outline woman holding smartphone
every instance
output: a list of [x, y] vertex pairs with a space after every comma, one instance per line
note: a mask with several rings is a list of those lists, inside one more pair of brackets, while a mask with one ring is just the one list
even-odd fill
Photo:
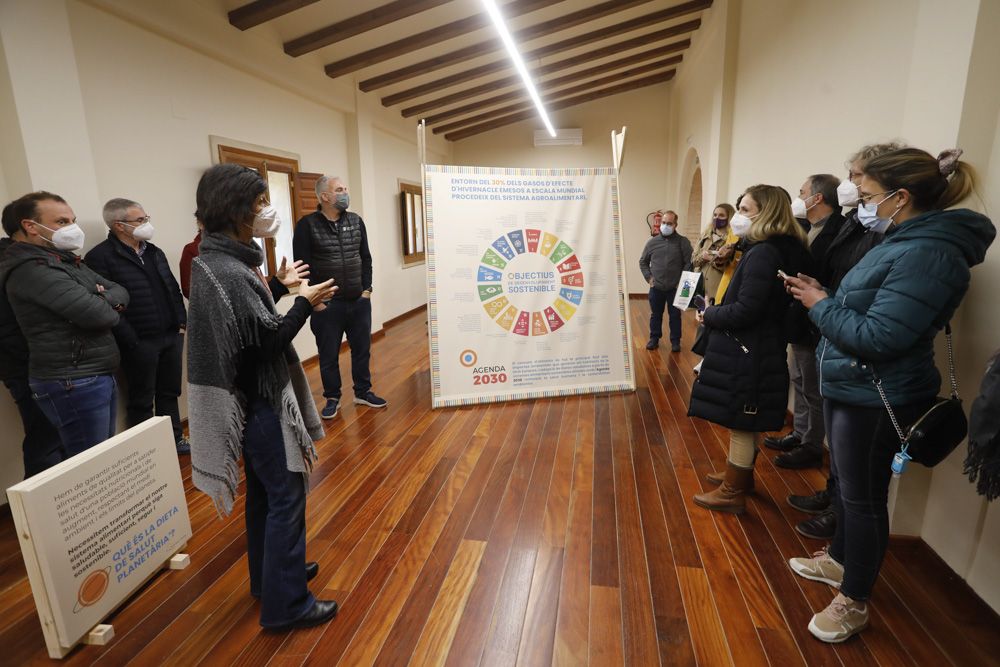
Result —
[[778, 186], [756, 185], [747, 189], [731, 224], [734, 233], [750, 244], [736, 269], [721, 304], [710, 306], [697, 316], [710, 331], [701, 372], [693, 385], [688, 414], [722, 425], [731, 431], [729, 452], [725, 474], [709, 476], [709, 482], [721, 484], [718, 489], [694, 497], [695, 504], [710, 510], [737, 513], [745, 511], [745, 495], [752, 486], [757, 434], [763, 431], [778, 430], [784, 422], [789, 382], [783, 324], [790, 309], [791, 299], [778, 275], [780, 269], [793, 276], [809, 264], [805, 233], [792, 216], [789, 195]]
[[841, 642], [868, 626], [868, 603], [885, 554], [889, 533], [887, 501], [892, 459], [901, 445], [875, 381], [875, 373], [900, 425], [905, 430], [935, 402], [942, 381], [934, 361], [933, 339], [951, 318], [969, 286], [971, 266], [981, 263], [997, 232], [987, 217], [967, 209], [946, 210], [973, 192], [974, 180], [971, 167], [958, 159], [962, 152], [956, 148], [934, 156], [911, 147], [880, 154], [865, 163], [859, 189], [858, 220], [872, 231], [885, 234], [885, 241], [871, 249], [845, 276], [833, 296], [807, 275], [786, 280], [792, 295], [804, 305], [823, 337], [817, 350], [831, 462], [831, 503], [838, 519], [832, 545], [808, 558], [792, 558], [789, 566], [802, 577], [827, 583], [841, 590], [826, 609], [813, 616], [808, 630], [823, 642]]

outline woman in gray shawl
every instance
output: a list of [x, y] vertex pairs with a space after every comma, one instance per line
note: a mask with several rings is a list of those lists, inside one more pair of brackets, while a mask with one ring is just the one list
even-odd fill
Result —
[[[208, 169], [200, 180], [196, 194], [199, 217], [205, 228], [199, 255], [193, 262], [188, 327], [188, 400], [193, 484], [211, 497], [222, 514], [231, 512], [239, 478], [238, 459], [243, 455], [246, 478], [246, 524], [251, 595], [261, 599], [261, 626], [281, 631], [320, 624], [336, 616], [337, 602], [314, 599], [306, 582], [318, 573], [318, 564], [305, 562], [305, 501], [309, 472], [316, 457], [313, 442], [324, 434], [306, 378], [291, 342], [315, 307], [333, 296], [333, 280], [315, 285], [307, 284], [308, 267], [299, 263], [281, 267], [269, 285], [259, 268], [264, 254], [253, 238], [274, 237], [281, 222], [267, 200], [267, 186], [254, 170], [225, 163]], [[273, 302], [298, 284], [298, 296], [286, 316], [277, 315]]]

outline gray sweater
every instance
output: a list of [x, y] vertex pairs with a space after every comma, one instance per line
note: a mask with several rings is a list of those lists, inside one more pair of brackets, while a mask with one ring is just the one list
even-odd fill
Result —
[[671, 291], [675, 289], [679, 281], [682, 271], [690, 264], [692, 255], [692, 246], [689, 240], [678, 232], [666, 237], [658, 234], [648, 240], [639, 261], [640, 269], [647, 283], [652, 279], [652, 286], [660, 290]]

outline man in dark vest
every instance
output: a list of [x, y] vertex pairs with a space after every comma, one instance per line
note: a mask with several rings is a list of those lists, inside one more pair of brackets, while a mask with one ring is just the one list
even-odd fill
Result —
[[103, 208], [103, 218], [109, 229], [108, 237], [86, 254], [85, 261], [95, 272], [127, 288], [131, 298], [130, 304], [113, 330], [122, 360], [121, 367], [127, 383], [127, 426], [134, 426], [155, 415], [168, 416], [171, 420], [177, 452], [186, 455], [191, 449], [183, 434], [178, 405], [182, 374], [183, 336], [186, 326], [186, 314], [180, 290], [163, 251], [151, 242], [154, 231], [150, 218], [140, 204], [130, 199], [116, 198], [108, 201]]
[[341, 379], [339, 365], [339, 354], [342, 338], [346, 335], [351, 354], [354, 403], [376, 408], [386, 407], [387, 402], [372, 391], [370, 372], [372, 265], [365, 224], [358, 214], [349, 211], [350, 201], [348, 186], [341, 178], [324, 176], [317, 181], [316, 192], [320, 203], [317, 210], [299, 220], [294, 231], [293, 244], [294, 259], [308, 263], [313, 282], [322, 282], [332, 278], [339, 288], [335, 296], [323, 305], [314, 309], [310, 324], [317, 341], [321, 375], [326, 403], [320, 415], [326, 420], [337, 416], [341, 395]]

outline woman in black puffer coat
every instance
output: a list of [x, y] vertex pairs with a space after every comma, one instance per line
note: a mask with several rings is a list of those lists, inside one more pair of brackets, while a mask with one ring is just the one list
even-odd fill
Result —
[[745, 494], [751, 486], [758, 432], [781, 429], [787, 406], [789, 381], [786, 352], [789, 331], [800, 325], [801, 311], [794, 307], [779, 275], [779, 270], [793, 276], [808, 269], [810, 262], [804, 231], [792, 216], [789, 197], [782, 188], [758, 184], [748, 188], [731, 223], [734, 232], [752, 244], [744, 254], [721, 304], [707, 308], [702, 317], [710, 334], [701, 373], [693, 385], [688, 414], [716, 423], [732, 430], [726, 474], [710, 476], [709, 481], [722, 484], [717, 490], [695, 496], [695, 504], [713, 510], [740, 513], [745, 510]]

